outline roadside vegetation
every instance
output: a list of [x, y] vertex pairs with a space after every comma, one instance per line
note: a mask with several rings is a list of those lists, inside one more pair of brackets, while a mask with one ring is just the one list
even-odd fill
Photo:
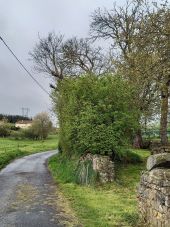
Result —
[[134, 88], [132, 87], [120, 76], [105, 75], [97, 78], [95, 75], [87, 75], [74, 79], [66, 79], [60, 82], [58, 86], [59, 93], [53, 94], [57, 97], [56, 110], [60, 125], [59, 138], [61, 150], [66, 154], [70, 155], [77, 154], [85, 154], [89, 152], [93, 154], [108, 155], [114, 157], [114, 159], [119, 159], [123, 161], [130, 152], [127, 152], [127, 146], [131, 143], [135, 132], [139, 128], [138, 119], [138, 111], [133, 100]]
[[150, 154], [150, 152], [146, 150], [133, 150], [134, 153], [139, 155], [143, 163], [133, 164], [129, 164], [127, 165], [118, 163], [116, 167], [117, 174], [117, 178], [115, 182], [110, 184], [102, 185], [98, 184], [89, 186], [83, 186], [76, 184], [76, 174], [75, 167], [79, 159], [75, 156], [69, 159], [62, 154], [52, 157], [49, 162], [49, 167], [52, 173], [55, 180], [59, 185], [59, 187], [65, 196], [68, 200], [72, 208], [76, 214], [83, 226], [88, 227], [90, 226], [97, 227], [121, 226], [134, 227], [140, 226], [138, 213], [137, 196], [137, 187], [139, 183], [141, 172], [145, 169], [146, 163], [146, 159]]

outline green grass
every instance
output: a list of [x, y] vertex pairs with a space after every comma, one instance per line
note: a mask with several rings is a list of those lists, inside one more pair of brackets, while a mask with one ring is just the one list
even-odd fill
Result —
[[50, 159], [49, 163], [49, 167], [53, 175], [54, 179], [58, 182], [61, 189], [64, 194], [69, 201], [72, 208], [74, 210], [83, 226], [88, 227], [119, 227], [124, 226], [128, 227], [133, 226], [135, 227], [138, 226], [137, 192], [137, 186], [140, 179], [141, 171], [145, 169], [145, 160], [149, 155], [149, 151], [143, 150], [134, 150], [135, 153], [140, 155], [140, 156], [144, 163], [124, 165], [120, 165], [116, 166], [118, 179], [112, 184], [107, 184], [103, 186], [88, 186], [82, 186], [75, 184], [75, 167], [78, 159], [74, 157], [69, 160], [62, 155], [55, 156]]
[[52, 150], [57, 148], [58, 141], [57, 136], [58, 135], [50, 135], [49, 138], [43, 141], [27, 140], [17, 140], [9, 138], [0, 138], [0, 170], [12, 160], [16, 158], [35, 153], [42, 151]]

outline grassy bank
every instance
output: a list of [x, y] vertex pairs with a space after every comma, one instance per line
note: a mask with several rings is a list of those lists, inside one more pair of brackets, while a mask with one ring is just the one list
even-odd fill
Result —
[[9, 138], [0, 138], [0, 169], [2, 168], [12, 160], [16, 158], [42, 151], [52, 150], [57, 148], [58, 138], [57, 140], [57, 135], [50, 135], [49, 138], [43, 141], [27, 140], [17, 140]]
[[95, 187], [89, 186], [90, 187], [81, 186], [70, 182], [75, 182], [75, 172], [74, 172], [77, 160], [77, 158], [75, 157], [69, 160], [60, 154], [60, 155], [51, 158], [49, 162], [49, 167], [55, 179], [59, 184], [62, 191], [66, 197], [70, 202], [70, 204], [80, 220], [84, 227], [119, 227], [124, 226], [129, 227], [131, 226], [136, 227], [138, 224], [137, 196], [136, 189], [140, 179], [141, 170], [145, 169], [145, 160], [149, 155], [149, 151], [139, 150], [134, 150], [134, 152], [140, 155], [144, 162], [136, 165], [117, 166], [117, 174], [118, 178], [114, 183], [103, 186], [99, 186]]

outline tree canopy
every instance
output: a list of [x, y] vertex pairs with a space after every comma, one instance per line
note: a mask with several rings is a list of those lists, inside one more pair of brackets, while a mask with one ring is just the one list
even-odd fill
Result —
[[[114, 4], [113, 8], [109, 10], [99, 8], [94, 11], [91, 18], [90, 31], [90, 38], [80, 38], [75, 37], [65, 40], [63, 35], [57, 35], [53, 33], [49, 33], [48, 37], [44, 38], [40, 38], [39, 42], [35, 47], [31, 53], [31, 57], [35, 64], [35, 67], [38, 71], [47, 73], [54, 78], [57, 82], [69, 77], [71, 78], [80, 77], [83, 75], [100, 76], [108, 73], [113, 76], [120, 75], [131, 87], [135, 88], [134, 102], [138, 112], [138, 121], [142, 126], [143, 122], [146, 124], [156, 116], [160, 115], [160, 131], [161, 141], [164, 146], [167, 142], [168, 108], [169, 89], [170, 79], [170, 65], [169, 61], [170, 53], [170, 8], [167, 1], [162, 1], [159, 3], [142, 0], [128, 0], [124, 6], [119, 6]], [[95, 41], [99, 39], [107, 40], [109, 39], [111, 43], [109, 52], [105, 53], [101, 47], [96, 46]], [[137, 135], [140, 136], [140, 129]]]
[[108, 155], [118, 154], [121, 148], [129, 143], [133, 137], [135, 131], [138, 127], [137, 116], [138, 114], [133, 101], [133, 88], [130, 87], [127, 82], [122, 79], [120, 75], [114, 77], [110, 75], [99, 77], [90, 75], [86, 76], [74, 79], [65, 79], [59, 83], [59, 92], [57, 92], [57, 114], [59, 118], [60, 130], [59, 137], [60, 135], [60, 145], [64, 152], [76, 153], [80, 153], [80, 154], [88, 152]]

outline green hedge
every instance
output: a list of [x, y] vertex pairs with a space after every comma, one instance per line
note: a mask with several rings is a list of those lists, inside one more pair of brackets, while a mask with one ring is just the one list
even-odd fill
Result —
[[61, 148], [63, 152], [78, 153], [80, 154], [88, 152], [95, 154], [110, 155], [119, 153], [120, 149], [128, 144], [132, 138], [135, 130], [138, 126], [137, 121], [137, 112], [134, 104], [133, 103], [133, 89], [128, 84], [128, 83], [119, 76], [112, 76], [109, 75], [100, 77], [92, 76], [87, 76], [76, 78], [69, 78], [65, 79], [58, 84], [58, 91], [53, 95], [58, 98], [56, 108], [60, 126], [59, 139]]

